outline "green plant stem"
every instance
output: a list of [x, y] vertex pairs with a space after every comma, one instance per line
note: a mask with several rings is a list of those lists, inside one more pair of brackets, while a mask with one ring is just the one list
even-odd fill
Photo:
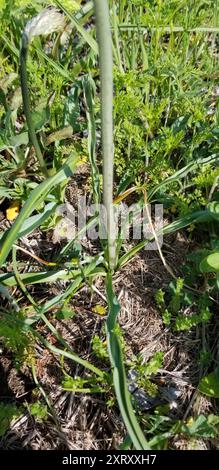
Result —
[[94, 0], [96, 20], [97, 36], [99, 47], [100, 75], [101, 81], [101, 111], [102, 133], [103, 170], [103, 197], [106, 214], [109, 266], [112, 271], [114, 269], [116, 261], [116, 242], [115, 226], [113, 206], [113, 173], [114, 157], [113, 134], [113, 69], [112, 42], [109, 15], [108, 0]]
[[114, 386], [119, 406], [126, 428], [136, 450], [146, 450], [150, 449], [149, 444], [146, 440], [137, 420], [135, 413], [133, 409], [130, 394], [127, 385], [124, 361], [121, 345], [121, 341], [118, 334], [117, 325], [117, 317], [120, 310], [120, 306], [113, 290], [112, 279], [111, 273], [109, 273], [107, 277], [107, 292], [109, 311], [106, 325], [107, 337], [107, 341], [110, 360], [113, 367], [113, 374]]
[[27, 71], [26, 64], [27, 66], [28, 44], [28, 38], [24, 32], [21, 40], [20, 59], [20, 66], [21, 86], [23, 103], [24, 109], [24, 113], [26, 118], [30, 140], [35, 149], [36, 155], [38, 159], [43, 174], [47, 177], [49, 176], [40, 147], [38, 141], [32, 119], [31, 113], [30, 100], [28, 88]]

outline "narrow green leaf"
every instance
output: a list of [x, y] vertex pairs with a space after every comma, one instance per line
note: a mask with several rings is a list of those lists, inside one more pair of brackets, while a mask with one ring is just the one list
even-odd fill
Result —
[[[205, 210], [206, 211], [198, 211], [176, 220], [170, 224], [167, 225], [160, 229], [156, 234], [159, 236], [162, 234], [165, 235], [171, 233], [173, 233], [194, 223], [208, 222], [212, 219], [211, 215], [209, 211]], [[117, 268], [124, 266], [128, 261], [140, 251], [149, 243], [154, 240], [153, 236], [149, 239], [143, 240], [122, 256], [121, 257], [118, 262]]]
[[35, 209], [45, 198], [52, 188], [56, 186], [64, 180], [71, 176], [75, 169], [77, 160], [75, 156], [69, 158], [63, 166], [57, 173], [56, 175], [47, 179], [40, 184], [32, 191], [30, 196], [24, 205], [19, 215], [12, 226], [4, 240], [0, 242], [0, 267], [4, 263], [11, 249], [14, 242], [18, 239], [20, 231], [25, 221], [29, 216]]
[[151, 202], [151, 199], [158, 191], [159, 190], [164, 187], [171, 183], [176, 182], [185, 177], [189, 173], [197, 168], [201, 165], [202, 166], [204, 165], [216, 163], [219, 159], [219, 155], [217, 154], [213, 154], [208, 157], [204, 158], [200, 158], [195, 161], [190, 162], [189, 164], [179, 170], [156, 186], [148, 192], [148, 198]]
[[96, 160], [96, 127], [94, 109], [94, 83], [91, 76], [84, 77], [83, 84], [84, 97], [86, 105], [86, 112], [88, 123], [88, 148], [89, 158], [91, 166], [92, 176], [92, 185], [94, 193], [94, 200], [97, 205], [100, 201], [100, 177], [98, 168]]
[[[56, 280], [61, 280], [66, 281], [72, 279], [73, 279], [74, 275], [66, 270], [62, 269], [64, 270], [56, 270], [37, 272], [24, 273], [20, 274], [20, 277], [24, 285], [28, 285], [46, 283], [53, 283], [58, 281]], [[1, 283], [5, 286], [11, 287], [16, 285], [17, 284], [16, 279], [14, 275], [9, 273], [0, 274], [0, 283]]]
[[107, 338], [109, 354], [110, 359], [113, 370], [114, 386], [120, 410], [125, 424], [130, 437], [136, 450], [146, 450], [150, 448], [142, 432], [135, 415], [132, 405], [131, 400], [126, 381], [126, 377], [124, 364], [120, 340], [116, 331], [117, 320], [117, 316], [120, 310], [120, 306], [113, 290], [111, 274], [108, 274], [107, 281], [107, 291], [109, 311], [106, 325], [107, 327]]
[[45, 52], [38, 48], [33, 46], [35, 49], [38, 55], [45, 59], [48, 64], [57, 72], [59, 73], [59, 75], [66, 79], [66, 80], [71, 82], [75, 75], [74, 70], [79, 72], [79, 68], [77, 67], [81, 64], [76, 64], [74, 68], [71, 71], [71, 73], [69, 72], [61, 66], [45, 53]]

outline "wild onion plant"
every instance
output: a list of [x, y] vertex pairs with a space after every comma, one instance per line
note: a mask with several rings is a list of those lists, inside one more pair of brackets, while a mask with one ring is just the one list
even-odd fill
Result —
[[107, 224], [108, 252], [110, 269], [113, 270], [115, 266], [116, 258], [116, 248], [115, 244], [116, 240], [114, 215], [113, 210], [113, 180], [114, 158], [113, 131], [113, 68], [112, 43], [109, 14], [108, 3], [107, 1], [98, 0], [94, 2], [95, 6], [96, 25], [99, 48], [100, 78], [101, 76], [101, 106], [102, 138], [103, 172], [103, 199], [106, 212]]
[[[20, 319], [15, 315], [0, 312], [1, 316], [19, 325], [31, 334], [55, 355], [73, 360], [96, 378], [97, 384], [102, 384], [106, 378], [106, 373], [77, 355], [60, 335], [46, 315], [53, 308], [62, 308], [86, 282], [92, 286], [96, 275], [106, 278], [106, 285], [108, 304], [108, 313], [106, 325], [108, 347], [113, 373], [114, 386], [119, 406], [130, 440], [135, 448], [141, 450], [150, 448], [136, 418], [127, 386], [125, 368], [120, 339], [118, 332], [117, 317], [120, 310], [120, 306], [113, 289], [113, 273], [128, 262], [137, 253], [160, 234], [172, 233], [195, 222], [209, 220], [210, 215], [208, 210], [197, 211], [175, 220], [161, 229], [157, 233], [153, 232], [150, 239], [144, 239], [120, 256], [122, 236], [117, 240], [113, 209], [113, 177], [114, 155], [113, 128], [113, 69], [112, 44], [108, 0], [94, 0], [97, 35], [99, 50], [101, 89], [101, 112], [103, 172], [103, 199], [107, 215], [107, 247], [104, 260], [101, 253], [91, 258], [83, 267], [79, 264], [76, 269], [69, 269], [69, 265], [65, 262], [65, 255], [69, 255], [75, 239], [69, 242], [60, 252], [60, 257], [53, 262], [44, 262], [45, 270], [20, 273], [16, 254], [17, 248], [16, 241], [25, 235], [29, 234], [53, 214], [59, 202], [55, 199], [54, 188], [73, 175], [77, 164], [77, 157], [69, 157], [55, 176], [48, 177], [48, 172], [35, 131], [32, 118], [27, 76], [27, 57], [29, 45], [34, 37], [43, 34], [49, 34], [65, 27], [64, 15], [54, 8], [44, 10], [26, 24], [22, 37], [20, 59], [21, 83], [24, 109], [31, 143], [34, 147], [41, 169], [46, 179], [32, 191], [11, 228], [5, 232], [0, 242], [0, 267], [4, 266], [8, 255], [12, 251], [13, 272], [0, 274], [0, 282], [5, 288], [18, 285], [31, 304], [35, 313], [31, 318]], [[89, 128], [90, 162], [92, 166], [93, 190], [95, 202], [100, 201], [97, 167], [94, 157], [95, 137], [94, 111], [89, 88], [89, 80], [83, 82]], [[192, 161], [149, 190], [143, 203], [153, 202], [158, 191], [185, 178], [192, 171], [215, 160], [218, 156], [212, 155]], [[57, 280], [68, 281], [66, 289], [40, 306], [30, 295], [26, 286], [30, 284], [57, 282]], [[78, 28], [78, 32], [89, 45], [95, 55], [98, 51], [96, 41], [74, 16], [68, 13], [68, 18]], [[62, 348], [53, 345], [33, 328], [38, 320], [43, 321]], [[118, 35], [114, 49], [121, 71], [123, 70]], [[114, 29], [118, 32], [114, 7]], [[60, 2], [56, 1], [59, 8], [65, 11]], [[121, 2], [119, 9], [123, 9], [124, 2]], [[125, 195], [119, 194], [117, 200]], [[44, 206], [38, 211], [39, 204]], [[84, 7], [86, 16], [88, 7]], [[138, 56], [134, 53], [132, 58]], [[89, 226], [90, 220], [85, 228]]]
[[109, 311], [107, 321], [107, 334], [109, 354], [113, 370], [114, 384], [116, 394], [121, 413], [131, 440], [136, 449], [148, 449], [149, 447], [136, 419], [126, 381], [125, 369], [121, 345], [116, 327], [117, 323], [117, 318], [120, 308], [118, 301], [113, 291], [112, 276], [112, 272], [115, 267], [116, 259], [116, 238], [113, 201], [113, 181], [114, 159], [113, 130], [113, 69], [112, 46], [108, 0], [94, 0], [95, 10], [97, 35], [99, 46], [100, 76], [101, 78], [101, 111], [103, 170], [103, 192], [104, 204], [107, 216], [107, 228], [108, 250], [109, 265], [107, 279], [107, 289], [108, 305]]

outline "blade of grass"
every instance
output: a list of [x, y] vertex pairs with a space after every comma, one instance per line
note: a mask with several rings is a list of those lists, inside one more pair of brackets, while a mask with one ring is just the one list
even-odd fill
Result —
[[[80, 364], [80, 365], [94, 373], [101, 378], [104, 377], [105, 373], [91, 364], [87, 361], [82, 359], [73, 352], [70, 352], [63, 349], [63, 350], [53, 345], [39, 333], [35, 329], [31, 327], [30, 322], [31, 324], [31, 319], [29, 318], [22, 320], [17, 317], [17, 316], [9, 314], [6, 312], [0, 310], [0, 315], [10, 323], [21, 326], [25, 327], [25, 331], [32, 333], [33, 336], [38, 339], [38, 341], [54, 354], [69, 359], [74, 360], [72, 361]], [[39, 316], [38, 319], [39, 321]]]
[[79, 230], [75, 237], [66, 244], [62, 249], [57, 257], [58, 261], [68, 253], [72, 248], [77, 240], [80, 240], [81, 236], [85, 233], [94, 225], [95, 225], [98, 219], [98, 218], [95, 214], [85, 225], [81, 230]]
[[88, 149], [89, 159], [91, 167], [92, 179], [92, 186], [94, 194], [94, 201], [97, 207], [100, 202], [100, 177], [98, 168], [96, 160], [96, 129], [94, 109], [94, 83], [91, 76], [86, 76], [83, 80], [83, 88], [84, 96], [86, 107], [86, 112], [88, 123]]
[[71, 14], [62, 4], [62, 3], [57, 0], [55, 2], [57, 5], [65, 14], [71, 21], [74, 26], [88, 44], [96, 55], [98, 54], [98, 47], [97, 43], [90, 33], [82, 26], [76, 15]]
[[87, 18], [87, 17], [92, 15], [93, 11], [93, 1], [87, 1], [87, 3], [81, 7], [81, 9], [76, 12], [75, 15], [76, 19], [79, 21], [83, 19], [84, 22]]
[[[57, 271], [52, 270], [54, 271], [42, 272], [38, 272], [24, 273], [20, 274], [20, 277], [24, 285], [33, 284], [46, 283], [50, 283], [57, 282], [57, 280], [69, 280], [74, 278], [74, 274], [65, 270], [55, 270]], [[0, 283], [1, 283], [6, 286], [11, 287], [15, 285], [16, 285], [16, 279], [14, 275], [12, 274], [8, 273], [6, 274], [0, 274]]]
[[113, 25], [114, 31], [115, 45], [114, 50], [114, 54], [116, 58], [118, 67], [119, 67], [120, 71], [121, 72], [123, 73], [124, 72], [121, 54], [120, 51], [119, 31], [118, 26], [118, 17], [116, 11], [116, 7], [113, 1], [112, 10]]
[[55, 412], [54, 408], [53, 408], [48, 396], [44, 389], [38, 380], [36, 371], [35, 362], [33, 358], [31, 362], [31, 367], [33, 379], [37, 388], [38, 388], [43, 397], [54, 420], [57, 427], [59, 427], [59, 423]]
[[200, 158], [195, 161], [192, 161], [187, 165], [179, 170], [169, 177], [167, 178], [156, 186], [151, 190], [148, 191], [148, 200], [152, 201], [151, 200], [151, 198], [156, 194], [158, 190], [173, 182], [176, 182], [188, 175], [189, 172], [193, 171], [199, 167], [200, 166], [216, 163], [219, 159], [219, 154], [217, 153], [215, 154], [214, 154], [204, 158]]
[[133, 24], [118, 24], [118, 28], [122, 30], [123, 31], [135, 31], [138, 29], [144, 34], [152, 32], [157, 32], [157, 31], [164, 35], [168, 33], [176, 32], [176, 33], [180, 32], [199, 33], [205, 33], [209, 34], [214, 33], [218, 33], [219, 31], [219, 27], [203, 27], [191, 28], [187, 29], [183, 27], [177, 26], [154, 27], [149, 27], [146, 25], [141, 24], [137, 25]]
[[4, 263], [11, 249], [13, 244], [18, 238], [22, 227], [24, 223], [27, 218], [45, 198], [46, 196], [51, 190], [53, 188], [72, 175], [76, 166], [77, 158], [78, 157], [74, 156], [69, 158], [63, 166], [57, 173], [57, 174], [49, 178], [38, 185], [31, 193], [28, 199], [24, 205], [19, 215], [12, 226], [3, 242], [0, 247], [0, 267]]
[[73, 78], [79, 73], [81, 68], [80, 63], [75, 64], [75, 65], [71, 70], [71, 72], [70, 72], [64, 68], [59, 64], [56, 62], [43, 51], [39, 48], [35, 46], [33, 46], [33, 47], [39, 56], [45, 59], [46, 61], [57, 73], [68, 81], [72, 82]]
[[105, 270], [102, 266], [102, 272], [101, 269], [101, 265], [103, 261], [103, 260], [102, 256], [97, 256], [89, 265], [84, 268], [83, 269], [74, 280], [71, 285], [67, 288], [65, 292], [54, 297], [45, 304], [42, 310], [43, 313], [45, 313], [55, 306], [58, 305], [62, 304], [66, 304], [71, 298], [74, 294], [76, 292], [84, 285], [86, 278], [91, 277], [89, 276], [95, 275], [95, 269], [100, 265], [99, 269], [99, 274], [101, 274], [105, 275]]
[[41, 308], [37, 304], [33, 298], [29, 293], [26, 287], [23, 283], [20, 277], [17, 267], [16, 252], [16, 248], [13, 247], [12, 257], [13, 263], [13, 267], [16, 279], [19, 286], [32, 305], [39, 319], [41, 319], [60, 343], [61, 343], [71, 356], [72, 359], [77, 363], [90, 370], [100, 377], [104, 377], [104, 372], [97, 368], [87, 361], [82, 359], [72, 351], [68, 344], [46, 317], [41, 311]]
[[35, 150], [36, 155], [39, 162], [40, 167], [43, 173], [47, 178], [48, 172], [37, 137], [32, 117], [28, 85], [27, 70], [27, 59], [29, 44], [28, 38], [24, 30], [21, 41], [20, 58], [20, 69], [21, 87], [23, 104], [24, 112], [27, 124], [29, 136], [31, 142]]
[[16, 57], [17, 58], [19, 58], [19, 49], [11, 43], [11, 42], [5, 35], [1, 33], [1, 38], [5, 43], [8, 48]]
[[[209, 211], [204, 210], [202, 211], [198, 211], [177, 220], [167, 225], [158, 231], [157, 230], [156, 234], [158, 238], [162, 233], [163, 235], [173, 233], [192, 224], [197, 223], [207, 222], [211, 220], [211, 216]], [[117, 268], [124, 266], [134, 256], [146, 246], [146, 245], [154, 240], [153, 236], [149, 239], [143, 240], [138, 244], [122, 256], [121, 257], [118, 262]]]

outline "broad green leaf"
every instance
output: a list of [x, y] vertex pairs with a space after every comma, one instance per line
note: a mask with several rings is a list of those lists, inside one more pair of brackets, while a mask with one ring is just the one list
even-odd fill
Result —
[[22, 132], [19, 134], [12, 135], [11, 137], [7, 137], [3, 131], [0, 135], [0, 151], [2, 151], [8, 148], [12, 148], [21, 146], [22, 145], [28, 145], [29, 140], [28, 133], [29, 132]]
[[50, 116], [50, 110], [48, 105], [45, 102], [40, 105], [37, 108], [33, 113], [32, 111], [32, 119], [34, 127], [36, 131], [41, 130], [44, 126], [49, 120]]
[[80, 115], [79, 96], [81, 90], [79, 89], [81, 88], [79, 83], [75, 83], [69, 92], [65, 102], [63, 114], [63, 126], [68, 126], [68, 125], [72, 126], [72, 127], [74, 131], [78, 131], [80, 128], [79, 124], [77, 121]]
[[166, 449], [168, 441], [172, 436], [172, 433], [170, 432], [166, 432], [159, 434], [159, 433], [155, 435], [152, 439], [150, 439], [149, 443], [152, 449], [154, 448], [159, 451], [159, 450], [163, 450]]
[[219, 367], [215, 369], [215, 371], [206, 376], [202, 378], [200, 383], [198, 387], [198, 390], [205, 395], [215, 398], [219, 398]]
[[51, 202], [44, 206], [43, 211], [36, 215], [30, 217], [25, 220], [18, 234], [18, 238], [20, 238], [30, 233], [36, 228], [40, 226], [44, 222], [52, 215], [58, 206], [59, 205], [55, 202]]
[[199, 266], [200, 267], [200, 271], [204, 273], [213, 272], [219, 272], [219, 251], [214, 251], [216, 252], [212, 253], [202, 260]]
[[22, 132], [22, 133], [15, 135], [11, 136], [9, 140], [9, 146], [12, 147], [18, 147], [22, 145], [28, 145], [29, 140], [28, 133], [29, 132]]
[[44, 142], [44, 146], [47, 146], [54, 142], [59, 141], [61, 141], [67, 139], [72, 138], [73, 133], [73, 129], [72, 126], [68, 126], [61, 129], [59, 129], [51, 133], [45, 137]]
[[56, 314], [56, 318], [59, 319], [68, 319], [74, 317], [76, 313], [75, 312], [72, 308], [65, 306], [63, 306]]

